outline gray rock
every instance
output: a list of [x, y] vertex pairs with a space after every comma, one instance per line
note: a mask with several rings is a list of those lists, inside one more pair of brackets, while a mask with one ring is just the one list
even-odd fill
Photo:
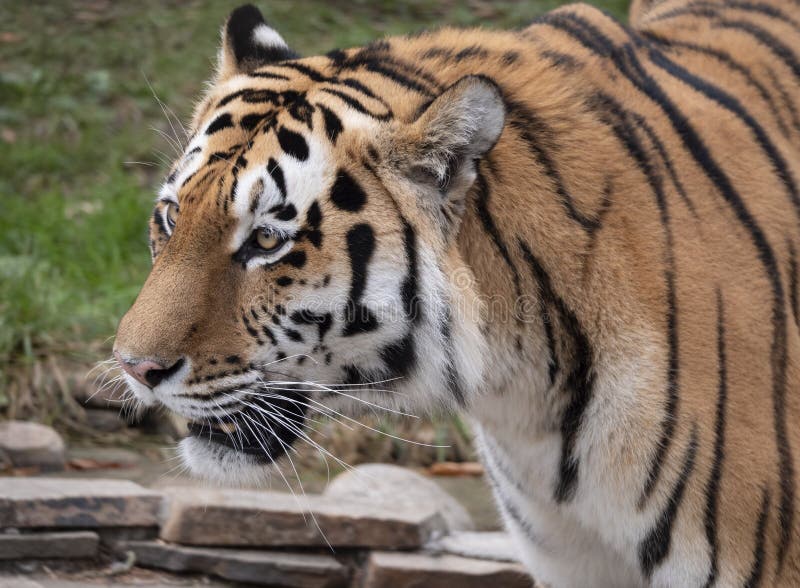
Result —
[[162, 501], [161, 495], [125, 480], [38, 478], [0, 478], [0, 527], [39, 528], [153, 527], [158, 525], [158, 515]]
[[320, 555], [233, 549], [188, 547], [155, 542], [129, 542], [126, 547], [135, 553], [137, 565], [182, 573], [189, 572], [208, 574], [233, 581], [288, 588], [337, 588], [347, 586], [348, 569], [329, 555]]
[[419, 504], [412, 509], [315, 495], [302, 498], [283, 493], [216, 489], [195, 489], [180, 487], [166, 490], [169, 503], [168, 513], [161, 529], [161, 538], [172, 542], [193, 545], [247, 546], [317, 546], [415, 549], [446, 532], [445, 522], [433, 505]]
[[97, 431], [109, 433], [117, 432], [127, 428], [127, 423], [122, 417], [118, 409], [87, 408], [85, 411], [86, 419], [88, 426]]
[[433, 481], [409, 468], [377, 463], [360, 465], [336, 477], [323, 492], [326, 497], [369, 503], [391, 509], [400, 508], [415, 509], [422, 505], [433, 508], [443, 516], [449, 531], [462, 530], [472, 530], [474, 526], [470, 516], [460, 503]]
[[534, 582], [520, 564], [488, 561], [449, 555], [436, 556], [417, 553], [374, 552], [369, 555], [363, 588], [485, 588], [490, 585], [505, 588], [533, 588]]
[[43, 588], [43, 585], [37, 582], [22, 576], [12, 576], [0, 574], [0, 585], [4, 588]]
[[97, 534], [89, 531], [72, 532], [39, 533], [25, 534], [0, 534], [0, 560], [45, 559], [89, 559], [94, 558], [98, 555], [99, 538]]
[[60, 435], [52, 428], [38, 423], [12, 420], [10, 421], [0, 422], [0, 449], [8, 456], [15, 467], [38, 467], [44, 470], [60, 470], [64, 468], [65, 460], [65, 445]]
[[456, 532], [438, 539], [426, 546], [427, 550], [434, 553], [457, 555], [480, 559], [509, 562], [520, 562], [516, 547], [508, 533], [502, 532]]

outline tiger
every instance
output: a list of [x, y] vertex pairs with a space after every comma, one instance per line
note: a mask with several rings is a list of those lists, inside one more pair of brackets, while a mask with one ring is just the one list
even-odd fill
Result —
[[117, 330], [113, 353], [140, 405], [165, 407], [189, 420], [189, 433], [179, 447], [184, 462], [195, 475], [224, 482], [262, 483], [298, 440], [305, 440], [314, 414], [352, 420], [372, 409], [466, 415], [501, 517], [524, 565], [539, 584], [555, 587], [800, 586], [800, 546], [797, 486], [800, 404], [800, 323], [798, 273], [800, 235], [800, 2], [796, 0], [634, 0], [627, 25], [588, 4], [565, 5], [514, 31], [451, 28], [381, 39], [360, 47], [301, 58], [251, 4], [235, 9], [224, 24], [216, 71], [193, 115], [188, 143], [160, 189], [149, 224], [152, 271]]

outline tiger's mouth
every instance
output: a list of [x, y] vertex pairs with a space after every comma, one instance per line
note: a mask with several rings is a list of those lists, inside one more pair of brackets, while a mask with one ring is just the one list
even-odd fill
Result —
[[223, 416], [214, 416], [190, 421], [188, 425], [189, 435], [199, 441], [210, 444], [220, 449], [226, 449], [251, 456], [266, 464], [271, 464], [286, 454], [295, 442], [303, 433], [308, 403], [304, 395], [297, 393], [283, 393], [280, 399], [264, 399], [255, 394], [240, 404], [240, 410]]

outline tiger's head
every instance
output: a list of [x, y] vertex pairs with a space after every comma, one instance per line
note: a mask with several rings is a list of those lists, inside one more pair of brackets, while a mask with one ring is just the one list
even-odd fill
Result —
[[431, 96], [403, 94], [392, 80], [373, 73], [383, 50], [379, 45], [300, 60], [252, 5], [235, 9], [224, 27], [215, 80], [195, 112], [188, 144], [161, 188], [150, 222], [151, 273], [132, 307], [121, 320], [113, 351], [136, 398], [144, 405], [162, 405], [190, 420], [190, 435], [180, 443], [184, 460], [194, 473], [217, 480], [258, 481], [304, 432], [304, 424], [312, 413], [349, 418], [374, 407], [419, 411], [467, 404], [482, 380], [484, 343], [476, 291], [455, 245], [468, 192], [476, 177], [476, 164], [497, 142], [505, 122], [501, 92], [487, 79], [469, 75]]

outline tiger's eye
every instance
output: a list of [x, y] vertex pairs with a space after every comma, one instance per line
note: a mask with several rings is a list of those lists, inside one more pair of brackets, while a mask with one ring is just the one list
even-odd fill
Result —
[[256, 233], [256, 244], [262, 249], [268, 252], [276, 250], [284, 243], [284, 239], [279, 235], [261, 230]]
[[170, 228], [174, 228], [176, 223], [177, 218], [179, 211], [178, 205], [174, 203], [170, 202], [166, 206], [166, 217]]

